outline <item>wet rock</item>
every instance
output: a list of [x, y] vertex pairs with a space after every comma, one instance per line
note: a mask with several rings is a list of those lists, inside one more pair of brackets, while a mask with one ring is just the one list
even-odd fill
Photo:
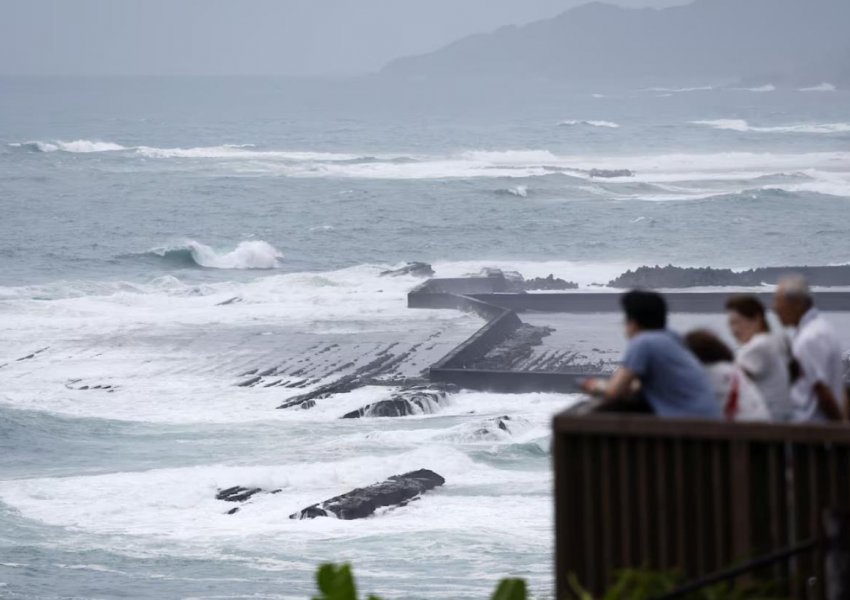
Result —
[[591, 169], [589, 172], [590, 177], [595, 178], [608, 178], [629, 177], [634, 176], [634, 172], [627, 169]]
[[398, 269], [384, 271], [380, 273], [380, 276], [397, 276], [410, 275], [420, 277], [432, 277], [435, 273], [431, 265], [423, 262], [408, 262], [405, 266]]
[[38, 355], [44, 352], [49, 349], [49, 345], [48, 347], [44, 347], [33, 352], [27, 355], [16, 359], [16, 363], [21, 361], [34, 359]]
[[225, 306], [243, 302], [243, 298], [237, 296], [228, 299], [224, 301], [217, 303], [216, 306]]
[[[218, 491], [216, 495], [216, 499], [228, 502], [240, 503], [244, 503], [251, 499], [258, 494], [278, 494], [283, 490], [279, 489], [268, 491], [261, 488], [248, 488], [241, 486], [235, 486]], [[240, 507], [235, 507], [228, 510], [226, 514], [231, 515], [239, 512]]]
[[528, 291], [537, 290], [565, 290], [576, 289], [579, 287], [577, 283], [558, 278], [555, 278], [553, 274], [551, 274], [544, 278], [539, 277], [530, 279], [524, 281], [524, 289]]
[[457, 391], [457, 386], [433, 384], [434, 385], [413, 386], [401, 390], [387, 399], [376, 402], [346, 414], [341, 418], [348, 419], [366, 417], [395, 417], [434, 412], [435, 408], [446, 402], [449, 393]]
[[262, 381], [262, 377], [258, 375], [247, 380], [235, 384], [239, 387], [252, 387], [258, 383]]
[[219, 490], [216, 495], [216, 499], [231, 502], [245, 502], [253, 496], [263, 491], [262, 488], [247, 488], [239, 486], [235, 486], [223, 490]]
[[765, 284], [775, 284], [781, 277], [790, 273], [803, 274], [811, 285], [826, 286], [837, 286], [850, 285], [850, 266], [798, 267], [775, 267], [759, 268], [746, 271], [736, 272], [730, 269], [700, 268], [686, 268], [669, 265], [664, 267], [656, 266], [643, 266], [633, 271], [628, 271], [608, 283], [610, 287], [625, 288], [643, 287], [648, 288], [682, 288], [708, 286], [759, 286]]
[[483, 437], [487, 438], [498, 437], [496, 430], [511, 434], [511, 431], [508, 424], [512, 419], [509, 415], [503, 415], [505, 416], [496, 417], [489, 419], [486, 425], [476, 430], [475, 435], [479, 437]]
[[354, 490], [321, 503], [310, 506], [289, 516], [293, 519], [309, 519], [320, 517], [335, 516], [340, 519], [350, 520], [368, 517], [381, 507], [401, 507], [417, 499], [424, 493], [445, 483], [444, 478], [430, 470], [421, 469], [409, 473], [393, 476], [382, 482]]

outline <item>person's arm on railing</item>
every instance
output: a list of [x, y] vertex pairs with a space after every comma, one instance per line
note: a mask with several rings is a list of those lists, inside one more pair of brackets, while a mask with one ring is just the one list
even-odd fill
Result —
[[636, 374], [628, 368], [621, 367], [607, 380], [599, 378], [592, 378], [585, 380], [582, 384], [582, 389], [589, 394], [609, 401], [626, 398], [631, 395], [633, 385], [637, 380]]
[[814, 391], [818, 401], [818, 406], [827, 418], [834, 421], [841, 421], [845, 418], [838, 399], [836, 399], [831, 389], [819, 380], [814, 386]]

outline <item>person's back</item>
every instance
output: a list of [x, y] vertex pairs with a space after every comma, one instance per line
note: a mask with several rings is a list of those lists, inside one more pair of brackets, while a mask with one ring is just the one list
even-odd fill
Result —
[[844, 383], [841, 345], [830, 324], [813, 307], [801, 320], [798, 332], [792, 343], [792, 351], [800, 366], [801, 374], [791, 387], [791, 397], [795, 421], [828, 420], [820, 409], [813, 389], [820, 383], [828, 387], [836, 399], [844, 398]]
[[685, 344], [705, 368], [713, 387], [716, 402], [723, 412], [728, 421], [769, 421], [771, 416], [762, 394], [744, 370], [735, 363], [732, 351], [718, 336], [711, 331], [703, 329], [689, 332], [685, 338]]
[[736, 362], [751, 378], [760, 391], [767, 404], [773, 419], [779, 421], [789, 421], [792, 417], [792, 407], [790, 395], [789, 362], [790, 358], [784, 340], [776, 335], [769, 333], [758, 333], [751, 340], [739, 348], [736, 358]]
[[774, 297], [774, 309], [784, 325], [798, 328], [792, 343], [792, 354], [799, 367], [799, 375], [793, 383], [791, 394], [794, 421], [843, 421], [846, 398], [843, 377], [842, 353], [840, 344], [830, 324], [822, 317], [814, 306], [814, 299], [803, 276], [793, 275], [780, 279]]
[[628, 342], [621, 366], [608, 380], [593, 378], [584, 381], [582, 387], [587, 392], [605, 399], [601, 410], [626, 410], [648, 404], [654, 413], [662, 417], [701, 418], [720, 419], [722, 413], [714, 398], [712, 387], [707, 374], [697, 360], [684, 345], [680, 337], [667, 329], [667, 308], [665, 300], [660, 294], [651, 291], [633, 290], [622, 295], [620, 300], [625, 316], [625, 332]]
[[721, 418], [721, 410], [714, 396], [713, 387], [708, 375], [694, 355], [686, 348], [678, 335], [667, 329], [641, 331], [630, 339], [623, 360], [623, 366], [635, 373], [640, 381], [643, 394], [657, 415], [667, 417], [692, 417]]

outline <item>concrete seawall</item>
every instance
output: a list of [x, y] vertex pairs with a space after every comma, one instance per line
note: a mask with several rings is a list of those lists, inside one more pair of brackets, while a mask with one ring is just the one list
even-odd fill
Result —
[[[498, 276], [428, 280], [408, 293], [408, 308], [455, 309], [474, 313], [486, 320], [486, 324], [472, 336], [430, 367], [428, 373], [432, 381], [457, 385], [464, 388], [505, 393], [516, 393], [540, 391], [578, 392], [580, 379], [600, 373], [585, 365], [559, 367], [556, 371], [545, 369], [517, 370], [507, 363], [493, 368], [479, 368], [474, 365], [526, 325], [518, 315], [525, 313], [561, 313], [584, 314], [617, 313], [620, 309], [618, 292], [519, 293], [511, 292], [511, 282]], [[671, 312], [689, 314], [723, 313], [725, 301], [733, 291], [725, 292], [675, 292], [665, 293]], [[815, 293], [816, 304], [823, 311], [850, 311], [850, 292], [826, 291]], [[768, 307], [772, 301], [770, 293], [758, 293], [761, 299]]]

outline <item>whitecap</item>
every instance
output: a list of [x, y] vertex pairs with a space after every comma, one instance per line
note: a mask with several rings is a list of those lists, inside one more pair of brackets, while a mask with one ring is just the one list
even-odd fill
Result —
[[51, 142], [35, 141], [30, 141], [10, 144], [11, 147], [20, 148], [35, 152], [49, 153], [60, 151], [72, 153], [94, 153], [126, 150], [126, 147], [116, 143], [93, 140], [79, 139], [72, 141], [55, 141]]
[[822, 123], [802, 123], [779, 126], [752, 126], [746, 120], [738, 119], [717, 119], [715, 120], [706, 120], [692, 121], [693, 124], [708, 126], [717, 129], [744, 132], [771, 133], [829, 134], [846, 133], [850, 132], [850, 123], [844, 122]]
[[809, 87], [800, 88], [798, 91], [805, 92], [829, 92], [836, 91], [836, 86], [832, 84], [827, 82], [820, 83], [822, 84]]
[[765, 84], [765, 85], [748, 88], [736, 88], [742, 91], [746, 91], [760, 93], [772, 92], [776, 90], [775, 85], [771, 84]]
[[241, 241], [233, 251], [219, 252], [208, 246], [194, 240], [190, 240], [179, 246], [155, 248], [141, 255], [159, 257], [177, 266], [190, 266], [195, 265], [206, 268], [225, 269], [273, 269], [279, 267], [283, 256], [279, 251], [270, 244], [261, 240]]
[[680, 87], [677, 88], [663, 87], [658, 87], [648, 88], [648, 91], [656, 92], [669, 93], [683, 93], [699, 91], [709, 91], [714, 90], [714, 86], [708, 85], [702, 86]]
[[589, 126], [603, 128], [618, 128], [621, 126], [614, 122], [602, 120], [565, 120], [558, 123], [559, 126]]

